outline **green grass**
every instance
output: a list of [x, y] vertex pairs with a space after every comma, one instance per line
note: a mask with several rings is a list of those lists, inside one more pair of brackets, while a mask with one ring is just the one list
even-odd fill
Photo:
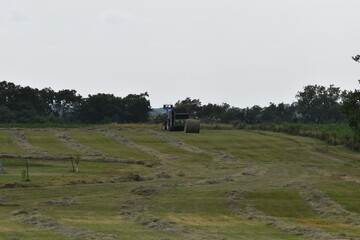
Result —
[[27, 130], [26, 133], [29, 143], [37, 147], [39, 147], [45, 149], [48, 153], [53, 154], [77, 154], [78, 152], [64, 145], [58, 140], [55, 137], [54, 132], [50, 131], [33, 131]]
[[23, 154], [27, 153], [26, 150], [23, 149], [15, 145], [12, 141], [11, 133], [9, 132], [4, 131], [0, 131], [0, 153], [8, 153], [19, 154]]
[[312, 211], [306, 202], [302, 199], [297, 191], [285, 190], [272, 190], [274, 191], [258, 192], [253, 192], [249, 193], [248, 199], [253, 202], [256, 208], [271, 216], [291, 218], [316, 218], [316, 214]]
[[[31, 183], [21, 182], [21, 172], [25, 167], [25, 159], [0, 159], [8, 173], [0, 176], [0, 185], [16, 182], [23, 184], [34, 185], [39, 187], [0, 189], [0, 202], [16, 204], [20, 206], [0, 206], [0, 239], [70, 239], [60, 234], [23, 224], [14, 219], [11, 212], [21, 209], [37, 209], [43, 216], [55, 219], [67, 225], [86, 228], [103, 233], [115, 234], [119, 239], [178, 239], [188, 239], [185, 234], [168, 232], [155, 228], [150, 228], [125, 218], [120, 213], [122, 204], [129, 201], [139, 201], [136, 206], [145, 208], [137, 214], [174, 222], [194, 231], [200, 231], [213, 236], [230, 239], [266, 239], [303, 240], [302, 236], [286, 233], [270, 225], [236, 216], [228, 204], [226, 192], [234, 190], [246, 190], [250, 192], [239, 202], [241, 208], [245, 203], [252, 204], [264, 214], [309, 227], [316, 227], [328, 232], [343, 233], [356, 239], [360, 237], [360, 230], [355, 226], [319, 216], [296, 191], [284, 188], [287, 183], [299, 182], [322, 191], [351, 212], [360, 213], [359, 201], [360, 197], [358, 183], [350, 182], [343, 177], [345, 174], [355, 179], [360, 179], [360, 155], [342, 146], [331, 146], [321, 141], [311, 138], [292, 136], [281, 133], [256, 131], [202, 130], [200, 134], [186, 134], [178, 132], [164, 132], [189, 144], [208, 151], [216, 150], [231, 154], [238, 159], [230, 161], [214, 160], [211, 155], [192, 153], [176, 147], [161, 139], [141, 131], [112, 129], [117, 133], [122, 134], [136, 143], [169, 155], [170, 159], [159, 159], [159, 164], [149, 168], [145, 165], [80, 161], [78, 174], [71, 172], [71, 161], [40, 159], [29, 159]], [[87, 146], [103, 153], [110, 157], [143, 160], [156, 158], [147, 154], [120, 144], [113, 139], [90, 129], [66, 129], [72, 138]], [[27, 134], [31, 144], [41, 147], [53, 154], [67, 151], [54, 137], [53, 133], [28, 129]], [[139, 187], [158, 187], [158, 194], [148, 196], [136, 195], [132, 190]], [[75, 205], [39, 205], [39, 203], [57, 199], [67, 197], [74, 200]], [[6, 131], [0, 131], [0, 139], [4, 145], [8, 144], [4, 151], [13, 147], [10, 136]], [[117, 181], [130, 174], [138, 174], [148, 181], [132, 182]], [[171, 178], [158, 178], [158, 174], [163, 172], [169, 174]]]
[[345, 207], [347, 210], [360, 214], [360, 206], [359, 202], [360, 196], [359, 184], [357, 183], [351, 182], [337, 181], [333, 181], [332, 180], [331, 185], [325, 184], [321, 184], [319, 188], [323, 190], [325, 192], [334, 200], [338, 203]]
[[129, 158], [139, 160], [150, 159], [151, 157], [150, 155], [144, 152], [134, 149], [125, 146], [118, 143], [114, 140], [102, 134], [88, 131], [72, 130], [74, 131], [69, 131], [71, 137], [79, 142], [84, 145], [92, 148], [103, 153], [109, 157], [117, 157], [127, 159]]
[[[160, 195], [156, 197], [152, 200], [152, 205], [151, 211], [155, 214], [166, 216], [188, 215], [201, 216], [205, 217], [212, 216], [214, 217], [224, 215], [229, 215], [230, 211], [226, 205], [223, 191], [216, 186], [212, 187], [197, 186], [195, 187], [191, 187], [173, 188]], [[155, 204], [159, 202], [163, 204]]]
[[0, 126], [0, 128], [80, 128], [91, 127], [95, 125], [86, 124], [66, 123], [10, 123], [4, 124], [6, 123], [1, 123]]
[[139, 131], [129, 131], [123, 130], [118, 132], [124, 136], [129, 138], [136, 143], [156, 150], [162, 153], [163, 153], [175, 156], [182, 158], [203, 159], [208, 159], [209, 157], [203, 154], [199, 154], [190, 152], [174, 146], [159, 138]]

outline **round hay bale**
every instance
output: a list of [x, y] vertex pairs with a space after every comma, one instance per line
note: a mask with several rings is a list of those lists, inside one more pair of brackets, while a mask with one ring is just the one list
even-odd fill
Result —
[[185, 124], [185, 128], [184, 129], [185, 133], [199, 133], [200, 131], [200, 121], [195, 119], [187, 119]]

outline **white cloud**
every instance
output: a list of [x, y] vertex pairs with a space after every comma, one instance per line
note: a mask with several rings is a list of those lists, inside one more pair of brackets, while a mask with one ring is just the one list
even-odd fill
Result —
[[144, 24], [149, 23], [152, 21], [151, 20], [143, 18], [144, 17], [137, 16], [124, 12], [120, 12], [111, 10], [107, 10], [98, 15], [100, 20], [103, 24], [108, 24], [112, 25], [117, 24], [121, 24], [125, 22], [129, 22], [139, 24]]
[[3, 27], [0, 26], [0, 33], [1, 35], [5, 35], [9, 33], [9, 30], [7, 28]]
[[28, 21], [28, 16], [24, 11], [17, 9], [15, 9], [11, 11], [8, 19], [9, 19], [10, 22], [19, 23], [23, 23]]
[[155, 48], [170, 49], [185, 49], [185, 46], [183, 44], [175, 43], [163, 42], [157, 41], [159, 42], [153, 42], [155, 43], [151, 44], [151, 48]]

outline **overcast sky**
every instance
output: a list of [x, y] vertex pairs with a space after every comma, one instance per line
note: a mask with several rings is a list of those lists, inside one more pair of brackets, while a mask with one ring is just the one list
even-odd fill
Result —
[[85, 98], [88, 94], [109, 93], [122, 97], [132, 93], [149, 92], [152, 107], [158, 107], [165, 103], [173, 103], [186, 97], [199, 98], [203, 104], [226, 102], [233, 106], [243, 107], [257, 105], [264, 106], [270, 103], [294, 102], [296, 93], [308, 84], [333, 85], [350, 90], [359, 88], [360, 65], [350, 59], [352, 55], [360, 54], [360, 0], [167, 0], [4, 0], [0, 0], [0, 81], [5, 80], [16, 84], [38, 88], [50, 87], [55, 90], [74, 89]]

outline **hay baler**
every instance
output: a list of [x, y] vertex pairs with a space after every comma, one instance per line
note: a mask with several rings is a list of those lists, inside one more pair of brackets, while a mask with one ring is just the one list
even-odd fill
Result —
[[200, 121], [196, 119], [191, 119], [189, 118], [189, 114], [186, 109], [180, 108], [176, 108], [172, 105], [164, 105], [163, 107], [166, 111], [167, 117], [164, 123], [163, 124], [163, 130], [174, 131], [183, 131], [187, 133], [199, 133], [200, 129]]

